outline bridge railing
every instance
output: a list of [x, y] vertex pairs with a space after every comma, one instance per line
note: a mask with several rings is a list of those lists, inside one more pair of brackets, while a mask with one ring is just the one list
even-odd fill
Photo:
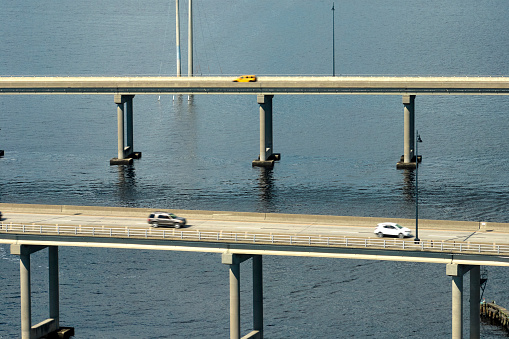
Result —
[[509, 255], [509, 245], [501, 245], [493, 243], [479, 243], [459, 241], [445, 241], [423, 240], [416, 242], [412, 239], [384, 238], [364, 238], [341, 236], [303, 235], [292, 235], [286, 234], [214, 231], [208, 231], [177, 229], [117, 227], [111, 226], [74, 226], [1, 223], [0, 228], [0, 233], [18, 234], [76, 236], [111, 238], [159, 239], [191, 241], [237, 243], [267, 244], [293, 246], [333, 247], [399, 250], [473, 254], [494, 255]]

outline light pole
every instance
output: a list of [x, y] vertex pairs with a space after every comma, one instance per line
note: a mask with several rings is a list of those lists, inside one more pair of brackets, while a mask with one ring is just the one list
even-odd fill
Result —
[[415, 224], [416, 230], [416, 235], [414, 241], [416, 243], [420, 242], [420, 240], [418, 236], [418, 168], [419, 164], [418, 157], [418, 143], [422, 142], [422, 138], [421, 140], [419, 133], [418, 135], [418, 131], [416, 131], [415, 152], [416, 171], [415, 182], [415, 210], [416, 210], [415, 214], [416, 220]]
[[334, 14], [335, 12], [334, 3], [333, 1], [332, 12], [332, 43], [333, 61], [333, 76], [335, 76], [335, 29]]

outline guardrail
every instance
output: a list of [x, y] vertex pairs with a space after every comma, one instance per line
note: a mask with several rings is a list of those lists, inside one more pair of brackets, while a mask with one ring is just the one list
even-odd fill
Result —
[[416, 243], [413, 239], [385, 238], [361, 238], [341, 236], [299, 235], [264, 233], [232, 232], [150, 228], [141, 228], [98, 226], [73, 226], [1, 223], [0, 228], [0, 233], [17, 234], [37, 234], [42, 236], [51, 235], [95, 237], [108, 238], [158, 239], [212, 242], [239, 243], [286, 245], [302, 246], [380, 249], [411, 251], [421, 251], [451, 253], [491, 255], [509, 255], [509, 245], [500, 245], [496, 244], [449, 241], [422, 240]]

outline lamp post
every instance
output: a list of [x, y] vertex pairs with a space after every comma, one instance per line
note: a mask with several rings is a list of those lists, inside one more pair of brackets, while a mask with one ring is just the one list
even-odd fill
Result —
[[422, 142], [422, 140], [419, 135], [417, 130], [416, 132], [415, 151], [416, 172], [415, 181], [415, 211], [415, 216], [416, 220], [415, 223], [416, 233], [414, 241], [416, 243], [420, 242], [420, 240], [418, 236], [418, 168], [419, 164], [418, 157], [418, 143]]
[[333, 61], [333, 76], [335, 76], [335, 29], [334, 16], [335, 10], [334, 6], [334, 2], [333, 1], [332, 12], [332, 43]]

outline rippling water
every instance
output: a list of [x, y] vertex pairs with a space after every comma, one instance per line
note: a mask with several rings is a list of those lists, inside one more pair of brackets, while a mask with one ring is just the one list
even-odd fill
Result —
[[[109, 167], [109, 159], [116, 156], [116, 107], [111, 96], [0, 96], [0, 148], [6, 152], [0, 163], [0, 202], [122, 206], [368, 216], [414, 218], [415, 209], [415, 173], [394, 169], [403, 151], [403, 109], [400, 96], [275, 96], [274, 101], [274, 146], [283, 158], [272, 171], [250, 167], [258, 152], [258, 107], [255, 96], [194, 96], [192, 102], [183, 97], [137, 95], [134, 100], [135, 124], [135, 149], [144, 155], [131, 166]], [[441, 265], [274, 257], [265, 259], [266, 329], [268, 337], [374, 337], [378, 338], [450, 336], [450, 281]], [[176, 337], [223, 337], [228, 329], [228, 299], [227, 272], [217, 255], [61, 248], [62, 322], [76, 327], [77, 338]], [[336, 42], [336, 74], [429, 75], [507, 75], [509, 38], [505, 33], [509, 9], [502, 0], [460, 1], [414, 1], [392, 0], [381, 2], [343, 1], [335, 4]], [[71, 3], [59, 0], [50, 2], [5, 4], [0, 14], [0, 75], [80, 75], [173, 74], [175, 70], [174, 33], [174, 2], [148, 1]], [[416, 100], [416, 126], [424, 142], [418, 146], [424, 160], [419, 169], [419, 213], [422, 218], [508, 222], [509, 177], [506, 164], [509, 99], [495, 96], [418, 96]], [[195, 1], [195, 64], [196, 74], [332, 74], [332, 4], [327, 1], [216, 1]], [[0, 247], [0, 279], [3, 309], [0, 313], [0, 338], [19, 335], [18, 264], [5, 246]], [[45, 316], [44, 259], [36, 259], [34, 276], [34, 322]], [[505, 269], [490, 269], [487, 297], [509, 305]], [[482, 330], [486, 338], [498, 335], [488, 326]], [[152, 328], [153, 335], [136, 325], [137, 321]], [[249, 328], [249, 313], [243, 314], [243, 328]], [[185, 28], [186, 4], [182, 1], [182, 24]], [[183, 28], [181, 50], [186, 51], [186, 36]], [[243, 289], [249, 301], [249, 275]]]

